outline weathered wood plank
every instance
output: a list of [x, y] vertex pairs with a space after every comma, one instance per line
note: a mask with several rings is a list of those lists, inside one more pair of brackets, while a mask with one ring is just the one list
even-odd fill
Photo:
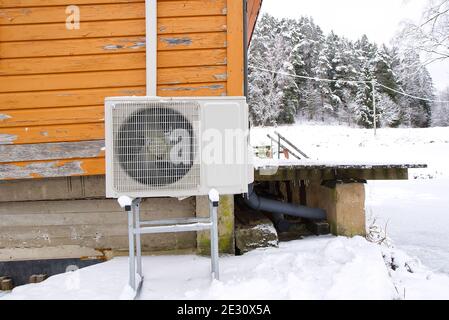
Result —
[[146, 67], [144, 51], [137, 53], [129, 53], [110, 55], [87, 55], [77, 56], [55, 57], [22, 58], [12, 59], [0, 59], [0, 76], [22, 75], [63, 73], [76, 72], [83, 72], [104, 71], [119, 70], [142, 69]]
[[91, 141], [69, 142], [17, 145], [0, 145], [0, 163], [29, 161], [52, 160], [82, 158], [89, 158], [104, 157], [105, 153], [104, 149], [105, 145], [104, 140], [95, 140]]
[[227, 80], [227, 70], [226, 66], [208, 66], [204, 67], [190, 67], [168, 68], [158, 69], [158, 85], [177, 84], [183, 84], [211, 82], [222, 82]]
[[41, 109], [38, 113], [34, 108], [30, 109], [14, 110], [5, 110], [0, 112], [0, 128], [16, 127], [37, 126], [60, 124], [94, 123], [104, 121], [104, 105], [100, 105], [96, 106], [71, 107], [57, 108], [53, 108]]
[[[82, 106], [99, 105], [104, 103], [104, 98], [110, 96], [141, 96], [145, 95], [145, 86], [137, 87], [97, 89], [75, 90], [69, 90], [34, 92], [10, 93], [0, 94], [0, 114], [8, 114], [11, 110], [28, 108], [31, 109], [50, 108], [64, 106], [71, 107]], [[226, 82], [219, 82], [215, 83], [163, 85], [158, 86], [158, 95], [163, 96], [221, 96], [226, 94]]]
[[[44, 0], [46, 1], [38, 0], [0, 0], [0, 8], [28, 7], [51, 6], [56, 6], [60, 5], [65, 6], [72, 4], [75, 5], [90, 4], [94, 1], [90, 0]], [[95, 0], [95, 3], [127, 3], [140, 2], [143, 0]], [[168, 1], [166, 0], [158, 0], [161, 1]]]
[[[36, 58], [0, 59], [0, 75], [21, 75], [51, 73], [82, 72], [118, 70], [141, 69], [146, 67], [145, 52], [139, 53], [128, 53], [104, 56], [104, 55], [91, 55], [60, 57]], [[202, 50], [164, 51], [158, 53], [158, 68], [215, 65], [226, 65], [226, 49], [207, 49]]]
[[99, 89], [72, 90], [47, 91], [39, 92], [7, 93], [0, 93], [0, 110], [10, 110], [30, 108], [33, 109], [57, 107], [89, 106], [96, 105], [104, 105], [104, 98], [110, 96], [130, 96], [134, 95], [139, 96], [145, 95], [145, 86], [137, 86], [135, 87], [101, 88]]
[[93, 158], [89, 159], [68, 160], [48, 161], [23, 162], [0, 164], [0, 180], [30, 179], [31, 178], [48, 178], [59, 177], [76, 176], [99, 175], [105, 174], [104, 158]]
[[[61, 142], [92, 140], [97, 140], [104, 139], [104, 125], [103, 121], [98, 123], [69, 124], [63, 125], [33, 126], [34, 127], [22, 127], [0, 128], [0, 144], [31, 144], [38, 143]], [[2, 137], [3, 135], [7, 138]]]
[[[145, 36], [145, 19], [136, 19], [134, 20], [125, 20], [84, 22], [81, 29], [67, 30], [64, 24], [59, 23], [47, 24], [25, 25], [6, 25], [0, 26], [1, 41], [24, 41], [60, 39], [79, 39], [118, 36]], [[202, 32], [213, 32], [226, 31], [226, 16], [202, 16], [198, 17], [162, 18], [158, 19], [158, 34], [178, 34]]]
[[145, 85], [145, 69], [137, 70], [111, 71], [75, 73], [40, 75], [6, 76], [0, 77], [0, 87], [2, 92], [21, 92], [52, 90], [104, 88], [110, 87], [139, 86]]
[[209, 32], [207, 33], [181, 34], [159, 35], [158, 38], [158, 50], [169, 50], [192, 49], [198, 49], [221, 48], [227, 48], [227, 39], [226, 32]]
[[0, 26], [0, 32], [1, 36], [0, 41], [15, 41], [38, 40], [63, 39], [89, 38], [100, 37], [123, 36], [145, 36], [145, 19], [139, 19], [137, 20], [121, 20], [111, 21], [89, 22], [83, 23], [83, 27], [79, 29], [69, 30], [66, 29], [65, 24], [60, 23], [48, 24], [24, 25], [8, 25]]
[[[141, 86], [145, 84], [146, 80], [146, 74], [145, 69], [137, 69], [139, 70], [108, 71], [41, 75], [0, 76], [0, 87], [3, 92], [10, 92], [56, 90], [92, 88], [120, 87], [127, 86]], [[158, 70], [158, 85], [175, 84], [201, 83], [206, 82], [222, 82], [227, 80], [226, 66], [211, 66], [203, 67], [198, 67], [163, 68]]]
[[227, 16], [212, 16], [208, 17], [192, 17], [170, 18], [158, 18], [158, 34], [162, 35], [171, 34], [179, 34], [199, 32], [218, 32], [227, 30]]
[[159, 96], [176, 96], [180, 97], [187, 96], [222, 96], [226, 95], [227, 91], [226, 86], [226, 82], [218, 83], [203, 83], [199, 84], [169, 85], [162, 85], [158, 86], [158, 92], [157, 90]]
[[27, 41], [11, 42], [0, 42], [0, 58], [26, 58], [35, 57], [58, 56], [86, 55], [89, 54], [108, 54], [134, 52], [145, 52], [145, 36], [131, 36], [127, 37], [98, 38], [86, 39], [56, 40]]
[[399, 167], [386, 167], [384, 168], [377, 168], [365, 169], [361, 168], [357, 169], [350, 169], [314, 168], [306, 169], [308, 168], [296, 169], [280, 169], [272, 174], [267, 174], [260, 170], [255, 170], [255, 181], [294, 181], [298, 179], [303, 180], [319, 181], [330, 180], [349, 180], [353, 179], [360, 180], [408, 180], [408, 169]]
[[[24, 24], [43, 23], [65, 23], [67, 16], [65, 10], [67, 5], [75, 3], [68, 1], [62, 6], [35, 7], [31, 5], [24, 10], [23, 8], [14, 8], [4, 9], [0, 18], [0, 25]], [[78, 5], [82, 14], [82, 22], [86, 21], [115, 20], [145, 18], [145, 5], [144, 1], [137, 2], [113, 4], [107, 3], [100, 4], [96, 0], [90, 3]], [[220, 15], [226, 15], [226, 0], [186, 0], [182, 1], [158, 1], [158, 18], [171, 17], [203, 16]]]
[[[24, 41], [14, 42], [0, 42], [0, 58], [26, 58], [35, 57], [58, 56], [86, 55], [91, 54], [108, 54], [134, 52], [145, 52], [145, 36], [131, 36], [129, 37], [97, 38], [85, 39], [59, 40]], [[187, 49], [215, 49], [226, 48], [227, 44], [225, 32], [212, 32], [208, 33], [180, 34], [158, 36], [158, 50], [161, 51]]]
[[[68, 16], [66, 13], [66, 7], [69, 5], [67, 1], [67, 4], [63, 6], [49, 7], [34, 7], [30, 6], [25, 9], [21, 8], [14, 8], [2, 9], [2, 13], [0, 16], [0, 25], [30, 24], [57, 23], [65, 25]], [[137, 3], [105, 4], [97, 4], [79, 5], [81, 19], [81, 23], [92, 21], [109, 20], [140, 19], [145, 18], [145, 2], [139, 2]]]

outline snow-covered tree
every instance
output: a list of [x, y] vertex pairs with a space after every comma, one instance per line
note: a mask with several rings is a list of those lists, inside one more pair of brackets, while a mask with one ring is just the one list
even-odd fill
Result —
[[[289, 42], [285, 39], [282, 28], [282, 24], [274, 18], [268, 15], [264, 15], [261, 20], [260, 24], [261, 28], [257, 29], [253, 37], [251, 55], [249, 61], [250, 65], [254, 67], [249, 70], [249, 98], [251, 105], [250, 112], [252, 123], [256, 125], [276, 125], [279, 116], [285, 105], [284, 97], [286, 88], [294, 81], [291, 78], [277, 73], [285, 73], [292, 69], [290, 61], [287, 57], [290, 55], [291, 47]], [[269, 72], [259, 69], [271, 70], [276, 72]]]
[[[277, 19], [265, 13], [258, 24], [252, 42], [249, 59], [249, 99], [251, 120], [254, 125], [270, 125], [293, 123], [298, 117], [307, 120], [343, 123], [371, 128], [374, 122], [373, 97], [373, 80], [377, 83], [376, 88], [377, 121], [382, 126], [405, 126], [424, 127], [434, 123], [440, 123], [438, 119], [443, 119], [441, 106], [433, 106], [429, 100], [434, 99], [432, 80], [417, 51], [409, 50], [401, 50], [397, 47], [377, 46], [364, 36], [357, 41], [351, 41], [332, 32], [326, 35], [310, 16], [297, 19]], [[401, 93], [423, 97], [424, 100], [415, 99]], [[432, 110], [441, 114], [432, 118]], [[328, 79], [320, 82], [316, 79]]]
[[439, 102], [434, 104], [432, 114], [432, 125], [435, 126], [449, 126], [449, 87], [445, 88], [447, 89], [442, 90], [438, 96], [438, 100], [442, 102]]

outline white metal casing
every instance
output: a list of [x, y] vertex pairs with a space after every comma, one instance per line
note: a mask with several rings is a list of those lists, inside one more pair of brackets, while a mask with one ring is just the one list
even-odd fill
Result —
[[[212, 188], [216, 189], [220, 194], [239, 194], [248, 192], [248, 184], [252, 182], [253, 176], [249, 167], [249, 137], [248, 108], [245, 97], [182, 97], [176, 98], [154, 97], [112, 97], [105, 99], [106, 174], [106, 196], [110, 198], [117, 198], [124, 195], [136, 198], [141, 197], [174, 197], [179, 198], [200, 195], [207, 195]], [[192, 121], [194, 128], [198, 133], [194, 163], [199, 169], [198, 183], [187, 188], [182, 186], [183, 180], [197, 181], [190, 178], [196, 174], [193, 166], [185, 178], [163, 187], [158, 186], [154, 187], [141, 183], [128, 175], [117, 163], [117, 148], [115, 140], [117, 136], [117, 125], [114, 130], [114, 114], [125, 105], [132, 105], [131, 111], [127, 115], [126, 110], [121, 120], [132, 116], [136, 111], [148, 108], [151, 103], [162, 103], [165, 107], [170, 108], [170, 104], [185, 103], [194, 103], [198, 105], [198, 121]], [[221, 151], [222, 155], [217, 157], [207, 157], [212, 137], [211, 133], [220, 133], [223, 138]], [[118, 178], [126, 180], [123, 187], [117, 188], [117, 182]], [[234, 131], [244, 135], [235, 137], [231, 136]], [[237, 155], [238, 161], [234, 161], [233, 155]], [[225, 158], [231, 153], [231, 158]], [[212, 152], [216, 156], [216, 150]], [[186, 118], [190, 117], [186, 113]]]

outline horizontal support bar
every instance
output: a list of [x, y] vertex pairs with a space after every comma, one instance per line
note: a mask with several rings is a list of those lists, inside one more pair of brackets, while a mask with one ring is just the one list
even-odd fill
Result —
[[212, 223], [196, 223], [192, 224], [176, 225], [158, 226], [146, 227], [142, 228], [134, 229], [134, 234], [149, 234], [166, 233], [183, 232], [200, 231], [207, 230], [212, 228]]
[[163, 220], [153, 221], [142, 221], [140, 222], [140, 226], [157, 226], [176, 225], [182, 224], [203, 223], [209, 223], [211, 222], [209, 218], [180, 218], [178, 219]]

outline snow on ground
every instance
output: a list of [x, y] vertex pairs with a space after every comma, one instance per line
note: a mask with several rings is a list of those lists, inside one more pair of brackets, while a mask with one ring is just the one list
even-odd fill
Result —
[[[399, 297], [390, 279], [383, 260], [380, 247], [370, 243], [359, 237], [352, 239], [328, 237], [314, 237], [309, 239], [280, 244], [280, 248], [260, 249], [241, 256], [220, 258], [221, 280], [210, 282], [210, 259], [196, 256], [161, 256], [144, 258], [144, 282], [141, 299], [340, 299], [391, 299]], [[52, 277], [40, 284], [32, 284], [16, 288], [13, 292], [4, 298], [11, 299], [119, 299], [127, 283], [127, 258], [116, 258], [111, 261], [76, 271]]]
[[281, 133], [311, 157], [312, 161], [340, 163], [344, 164], [349, 162], [360, 163], [419, 163], [428, 165], [427, 169], [410, 169], [410, 181], [370, 181], [367, 185], [367, 214], [377, 218], [381, 225], [388, 224], [387, 233], [395, 245], [410, 254], [418, 257], [433, 270], [449, 273], [449, 197], [446, 193], [449, 189], [449, 128], [401, 129], [379, 129], [375, 137], [373, 129], [357, 129], [341, 126], [328, 126], [305, 124], [291, 126], [284, 126], [276, 128], [257, 128], [252, 130], [251, 141], [252, 145], [269, 145], [268, 133], [274, 136], [274, 131]]
[[406, 181], [370, 181], [366, 187], [367, 199], [367, 214], [378, 218], [377, 222], [382, 226], [387, 225], [387, 234], [393, 241], [396, 246], [411, 255], [419, 257], [428, 267], [436, 271], [449, 274], [449, 178]]
[[252, 146], [270, 145], [270, 141], [266, 134], [270, 134], [275, 137], [274, 131], [279, 132], [296, 145], [313, 160], [318, 160], [322, 162], [343, 163], [388, 163], [421, 163], [428, 164], [429, 169], [415, 169], [411, 171], [413, 176], [432, 177], [449, 176], [449, 166], [447, 159], [449, 159], [449, 128], [411, 129], [378, 129], [376, 138], [372, 129], [357, 129], [341, 126], [333, 126], [305, 125], [283, 126], [276, 128], [255, 128], [251, 130], [251, 142]]
[[[426, 169], [411, 169], [411, 181], [370, 181], [367, 186], [367, 216], [375, 217], [381, 226], [387, 225], [386, 232], [394, 246], [390, 247], [376, 245], [358, 237], [352, 239], [331, 237], [313, 237], [303, 240], [280, 244], [280, 248], [260, 249], [238, 257], [225, 257], [220, 260], [221, 280], [211, 282], [209, 276], [210, 260], [202, 257], [184, 256], [144, 257], [145, 280], [140, 298], [145, 299], [383, 299], [449, 299], [449, 197], [445, 196], [449, 188], [449, 128], [413, 129], [380, 129], [377, 136], [373, 137], [373, 131], [334, 126], [299, 125], [275, 128], [257, 128], [251, 131], [252, 145], [270, 145], [266, 134], [276, 130], [296, 144], [311, 157], [312, 161], [342, 163], [354, 162], [359, 163], [424, 163], [430, 166]], [[73, 272], [54, 276], [42, 283], [23, 286], [15, 289], [2, 299], [117, 299], [129, 296], [126, 286], [127, 280], [127, 258], [117, 258], [108, 262]]]

